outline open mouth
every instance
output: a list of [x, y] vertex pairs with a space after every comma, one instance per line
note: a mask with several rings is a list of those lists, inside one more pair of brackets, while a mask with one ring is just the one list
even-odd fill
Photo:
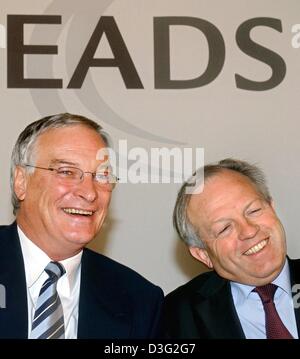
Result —
[[260, 242], [246, 251], [245, 253], [244, 251], [244, 255], [248, 255], [247, 256], [255, 254], [259, 252], [267, 245], [268, 241], [269, 240], [264, 240]]
[[94, 212], [92, 211], [85, 210], [72, 208], [63, 208], [63, 211], [68, 214], [73, 215], [79, 215], [87, 217], [92, 216]]

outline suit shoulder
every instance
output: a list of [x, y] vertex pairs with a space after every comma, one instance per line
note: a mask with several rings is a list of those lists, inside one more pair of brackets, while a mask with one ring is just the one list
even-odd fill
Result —
[[15, 223], [14, 223], [10, 225], [0, 225], [0, 246], [6, 246], [11, 242], [12, 238], [18, 237], [17, 236], [17, 228]]
[[104, 271], [109, 278], [114, 282], [118, 281], [119, 282], [126, 283], [126, 286], [130, 286], [133, 288], [143, 288], [143, 290], [147, 289], [151, 290], [155, 289], [160, 291], [162, 289], [152, 283], [140, 274], [125, 265], [92, 250], [85, 248], [84, 251], [84, 256], [89, 264], [91, 266], [95, 266], [93, 267], [100, 271]]
[[12, 225], [0, 225], [0, 237], [4, 236], [5, 234], [10, 232]]
[[300, 266], [300, 259], [296, 259], [288, 258], [290, 266], [291, 265]]
[[202, 288], [212, 279], [217, 277], [216, 273], [212, 271], [210, 271], [201, 274], [191, 280], [183, 285], [172, 291], [166, 296], [166, 303], [180, 300], [181, 301], [189, 301], [191, 297]]
[[199, 304], [201, 302], [205, 299], [205, 293], [208, 288], [214, 287], [214, 279], [216, 276], [215, 272], [206, 272], [199, 275], [185, 284], [172, 291], [166, 296], [164, 306], [164, 325], [167, 337], [174, 338], [194, 338], [199, 337], [197, 326], [194, 314], [195, 303]]

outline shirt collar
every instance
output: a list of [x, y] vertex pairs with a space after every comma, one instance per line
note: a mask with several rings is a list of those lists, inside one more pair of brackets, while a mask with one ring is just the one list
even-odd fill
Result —
[[[51, 260], [46, 253], [41, 250], [37, 245], [30, 240], [18, 226], [18, 233], [22, 250], [24, 261], [26, 277], [27, 285], [28, 288], [31, 288], [32, 286], [39, 278], [43, 273], [46, 266]], [[73, 288], [74, 288], [77, 275], [80, 268], [80, 264], [82, 255], [82, 251], [74, 256], [61, 261], [60, 262], [64, 267], [66, 271], [67, 286], [68, 286], [67, 290], [70, 294]]]
[[288, 260], [286, 259], [284, 266], [282, 270], [278, 276], [272, 283], [276, 284], [279, 287], [288, 294], [291, 295], [291, 289], [290, 274]]
[[[291, 290], [290, 277], [288, 261], [286, 258], [284, 266], [280, 273], [275, 279], [271, 282], [275, 284], [289, 295], [291, 295]], [[252, 292], [255, 287], [256, 286], [252, 286], [235, 282], [231, 281], [233, 282], [230, 282], [232, 291], [236, 293], [237, 297], [239, 300], [244, 301], [247, 299]]]

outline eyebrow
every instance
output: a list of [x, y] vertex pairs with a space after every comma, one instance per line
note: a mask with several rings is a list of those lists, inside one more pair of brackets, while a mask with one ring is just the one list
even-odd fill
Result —
[[56, 160], [51, 160], [50, 165], [54, 165], [61, 164], [73, 166], [78, 166], [78, 163], [72, 162], [70, 160], [60, 159], [54, 159]]
[[[244, 208], [243, 213], [245, 213], [253, 204], [254, 203], [258, 201], [262, 202], [263, 200], [262, 198], [258, 197], [257, 198], [253, 200]], [[217, 224], [221, 222], [222, 222], [230, 220], [230, 218], [225, 217], [221, 217], [223, 218], [220, 218], [212, 222], [212, 225]]]
[[256, 199], [252, 201], [246, 206], [244, 211], [247, 211], [252, 204], [258, 201], [261, 202], [264, 200], [260, 197], [259, 197], [257, 198]]

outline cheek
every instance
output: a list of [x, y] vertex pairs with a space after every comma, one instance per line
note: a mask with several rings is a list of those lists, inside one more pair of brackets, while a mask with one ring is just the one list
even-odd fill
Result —
[[98, 204], [97, 206], [99, 210], [98, 215], [98, 223], [102, 223], [104, 220], [107, 214], [107, 213], [111, 198], [111, 193], [99, 193], [98, 198]]
[[261, 229], [267, 231], [265, 232], [278, 233], [283, 233], [283, 229], [280, 222], [277, 218], [277, 217], [272, 216], [268, 216], [263, 219], [260, 224], [259, 223]]
[[226, 240], [224, 239], [215, 239], [208, 247], [208, 252], [210, 253], [211, 257], [216, 258], [221, 261], [222, 261], [226, 252], [226, 257], [229, 250], [228, 245]]
[[235, 236], [231, 236], [231, 237], [224, 238], [216, 240], [214, 244], [212, 245], [210, 249], [212, 258], [213, 258], [223, 267], [224, 265], [228, 265], [228, 263], [236, 262], [240, 256], [239, 242]]
[[107, 209], [110, 203], [111, 197], [112, 192], [98, 192], [98, 200], [99, 206], [103, 208], [103, 209]]
[[43, 209], [47, 208], [49, 210], [54, 207], [59, 207], [63, 200], [68, 198], [71, 197], [71, 191], [67, 188], [65, 186], [57, 185], [58, 184], [52, 185], [46, 185], [44, 184], [42, 188], [38, 194], [38, 198], [37, 199], [39, 203], [41, 208]]
[[51, 186], [51, 190], [49, 192], [49, 197], [52, 197], [55, 201], [63, 198], [67, 198], [72, 196], [72, 189], [63, 185], [57, 185], [57, 184]]

